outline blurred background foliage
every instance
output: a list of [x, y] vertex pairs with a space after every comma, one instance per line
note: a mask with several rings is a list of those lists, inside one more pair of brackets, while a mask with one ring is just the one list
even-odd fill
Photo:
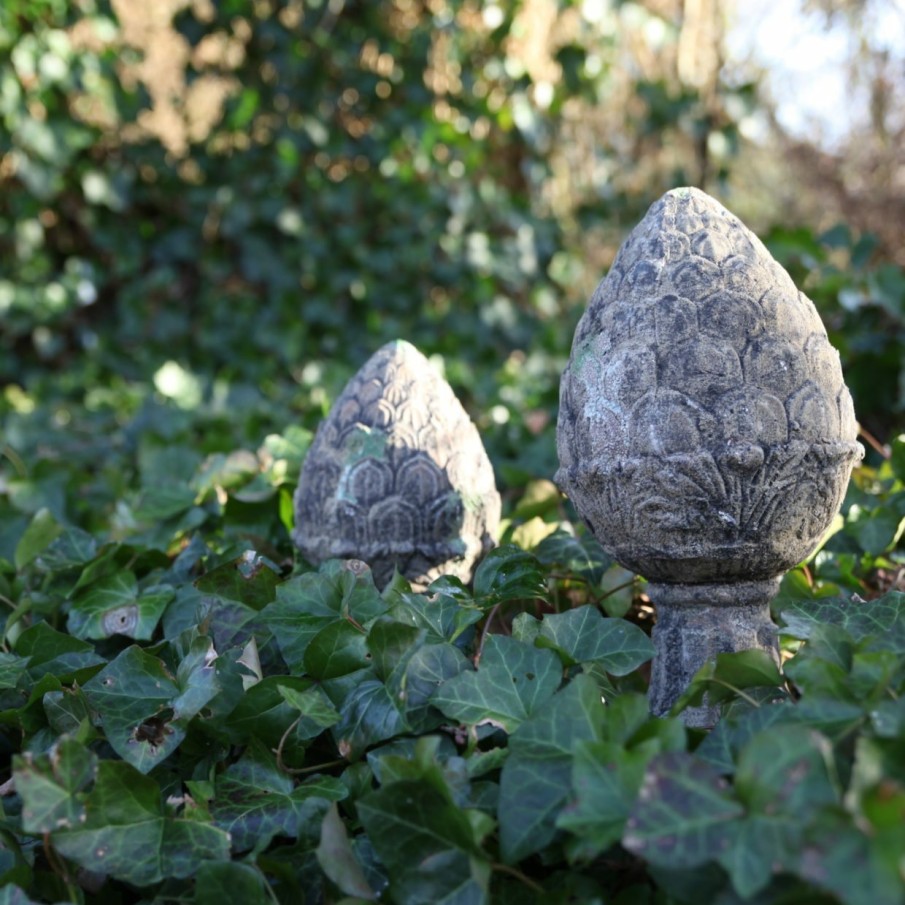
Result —
[[[887, 50], [854, 40], [853, 81], [869, 92], [871, 109], [833, 149], [784, 132], [757, 69], [727, 60], [724, 41], [733, 10], [728, 0], [509, 0], [155, 0], [5, 0], [0, 16], [0, 286], [4, 536], [10, 541], [42, 506], [60, 520], [127, 537], [141, 522], [141, 492], [166, 475], [192, 474], [199, 457], [270, 445], [294, 444], [297, 454], [345, 381], [383, 341], [409, 338], [442, 369], [480, 427], [511, 511], [531, 481], [552, 475], [558, 383], [578, 317], [625, 235], [662, 191], [681, 183], [705, 187], [754, 227], [817, 305], [842, 358], [861, 424], [869, 432], [875, 493], [890, 493], [882, 465], [905, 421], [905, 245], [903, 78]], [[825, 0], [810, 7], [856, 37], [865, 13], [885, 0]], [[887, 551], [899, 538], [899, 500], [874, 546]], [[180, 464], [156, 456], [162, 448], [186, 453]]]

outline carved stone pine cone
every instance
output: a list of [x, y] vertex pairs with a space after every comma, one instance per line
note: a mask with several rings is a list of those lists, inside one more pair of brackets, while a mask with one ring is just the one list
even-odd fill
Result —
[[442, 574], [453, 574], [468, 582], [477, 559], [490, 547], [500, 519], [500, 502], [491, 465], [475, 427], [450, 387], [416, 348], [405, 341], [394, 341], [380, 348], [352, 378], [319, 428], [304, 463], [294, 500], [296, 520], [293, 538], [306, 557], [316, 563], [331, 558], [356, 558], [368, 563], [380, 588], [389, 582], [396, 568], [419, 588]]
[[687, 582], [770, 578], [797, 564], [814, 549], [838, 509], [854, 462], [862, 455], [851, 398], [843, 380], [839, 358], [814, 307], [751, 231], [715, 200], [697, 189], [676, 189], [657, 201], [621, 247], [610, 273], [595, 292], [575, 334], [569, 365], [562, 379], [557, 442], [560, 464], [557, 479], [604, 547], [623, 564], [653, 580]]

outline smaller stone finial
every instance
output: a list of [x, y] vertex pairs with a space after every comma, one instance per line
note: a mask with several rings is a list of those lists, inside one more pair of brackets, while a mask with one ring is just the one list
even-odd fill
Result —
[[467, 582], [478, 559], [491, 547], [499, 522], [501, 504], [491, 465], [477, 430], [450, 387], [414, 346], [399, 339], [380, 348], [351, 379], [320, 426], [305, 460], [294, 499], [296, 526], [292, 537], [305, 556], [315, 564], [331, 558], [360, 559], [370, 564], [378, 587], [386, 586], [396, 569], [420, 589], [442, 574], [451, 574]]

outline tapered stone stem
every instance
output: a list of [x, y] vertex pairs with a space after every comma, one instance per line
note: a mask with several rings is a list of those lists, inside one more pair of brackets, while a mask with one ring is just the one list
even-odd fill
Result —
[[[651, 712], [658, 716], [665, 716], [701, 667], [721, 653], [758, 649], [765, 651], [779, 664], [779, 652], [776, 628], [770, 617], [769, 602], [778, 590], [780, 578], [767, 580], [727, 583], [687, 584], [649, 583], [647, 592], [657, 611], [657, 621], [652, 635], [655, 649], [649, 693]], [[687, 726], [710, 729], [719, 721], [719, 708], [707, 705], [706, 699], [704, 705], [687, 709], [682, 716]]]

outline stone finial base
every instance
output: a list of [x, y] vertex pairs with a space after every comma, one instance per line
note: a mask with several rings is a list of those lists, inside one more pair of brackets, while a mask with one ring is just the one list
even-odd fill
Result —
[[[649, 693], [650, 708], [654, 715], [665, 716], [701, 667], [721, 653], [758, 649], [767, 651], [779, 665], [779, 652], [776, 628], [770, 617], [769, 602], [778, 590], [780, 578], [734, 583], [690, 584], [649, 583], [647, 591], [657, 610], [657, 620], [652, 636], [655, 649]], [[704, 705], [684, 710], [683, 719], [688, 727], [711, 728], [719, 721], [719, 707]]]

